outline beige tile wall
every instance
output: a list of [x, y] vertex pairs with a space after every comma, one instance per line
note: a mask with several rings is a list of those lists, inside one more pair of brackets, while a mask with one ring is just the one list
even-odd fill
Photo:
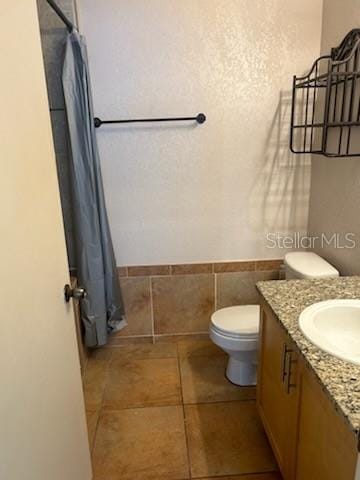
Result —
[[282, 260], [270, 260], [197, 264], [118, 267], [128, 324], [126, 328], [111, 337], [110, 345], [119, 345], [129, 343], [147, 343], [167, 341], [175, 341], [188, 336], [201, 337], [207, 335], [210, 316], [216, 309], [239, 304], [253, 304], [259, 301], [255, 285], [257, 281], [279, 279], [279, 273]]

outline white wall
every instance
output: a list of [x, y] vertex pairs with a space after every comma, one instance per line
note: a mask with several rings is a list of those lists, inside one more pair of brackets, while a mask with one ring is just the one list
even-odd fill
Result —
[[98, 135], [109, 215], [118, 264], [152, 264], [277, 257], [281, 253], [266, 248], [265, 234], [269, 231], [306, 231], [309, 187], [309, 159], [291, 156], [288, 151], [288, 135], [292, 74], [305, 71], [320, 52], [322, 0], [150, 0], [78, 0], [81, 31], [87, 38], [96, 115], [104, 119], [188, 115], [204, 112], [209, 119], [203, 126], [185, 125], [149, 125], [102, 127]]
[[[333, 264], [344, 275], [360, 274], [360, 225], [359, 216], [360, 194], [360, 157], [344, 158], [329, 158], [314, 155], [312, 161], [312, 176], [309, 221], [309, 234], [317, 237], [325, 233], [329, 239], [334, 233], [339, 234], [340, 242], [344, 245], [344, 234], [350, 233], [355, 235], [356, 247], [352, 249], [336, 248], [333, 243], [329, 245], [320, 242], [316, 243], [315, 251]], [[360, 0], [324, 0], [321, 49], [323, 53], [329, 53], [331, 48], [337, 46], [349, 31], [360, 26]], [[352, 132], [352, 139], [357, 141], [360, 146], [360, 130]]]

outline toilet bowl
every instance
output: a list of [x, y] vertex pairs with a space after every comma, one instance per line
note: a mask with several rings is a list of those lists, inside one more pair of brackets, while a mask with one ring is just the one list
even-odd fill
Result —
[[[226, 376], [234, 384], [243, 386], [256, 384], [257, 358], [258, 339], [260, 318], [260, 305], [239, 305], [218, 310], [212, 315], [209, 328], [211, 340], [228, 354], [229, 358], [226, 370]], [[301, 279], [330, 278], [339, 276], [339, 272], [325, 260], [313, 252], [291, 252], [286, 254], [284, 259], [286, 279]]]
[[226, 352], [229, 356], [226, 372], [227, 379], [237, 385], [247, 386], [256, 384], [256, 374], [258, 337], [260, 314], [260, 309], [259, 305], [243, 305], [224, 308], [217, 311], [212, 315], [210, 325], [210, 337], [212, 341]]

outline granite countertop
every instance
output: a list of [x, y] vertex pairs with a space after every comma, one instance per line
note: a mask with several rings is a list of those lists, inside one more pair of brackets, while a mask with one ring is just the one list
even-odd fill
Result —
[[298, 319], [301, 312], [305, 307], [320, 301], [332, 299], [360, 299], [360, 276], [326, 279], [302, 280], [288, 280], [262, 281], [257, 283], [257, 288], [270, 306], [280, 322], [285, 328], [316, 375], [334, 403], [338, 411], [344, 415], [354, 433], [359, 434], [360, 428], [360, 367], [339, 359], [321, 350], [304, 337], [299, 328]]

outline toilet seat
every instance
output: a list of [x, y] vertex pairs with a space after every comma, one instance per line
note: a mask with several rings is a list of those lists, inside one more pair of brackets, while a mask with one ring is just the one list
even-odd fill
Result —
[[218, 333], [223, 336], [237, 339], [241, 338], [250, 340], [258, 338], [260, 318], [260, 305], [242, 305], [240, 306], [236, 306], [224, 308], [217, 311], [211, 316], [211, 327], [213, 331]]
[[260, 305], [243, 305], [220, 309], [213, 314], [211, 318], [209, 332], [211, 340], [229, 355], [226, 371], [226, 377], [233, 383], [237, 385], [247, 386], [256, 384], [257, 360], [258, 341], [259, 335], [260, 309]]

